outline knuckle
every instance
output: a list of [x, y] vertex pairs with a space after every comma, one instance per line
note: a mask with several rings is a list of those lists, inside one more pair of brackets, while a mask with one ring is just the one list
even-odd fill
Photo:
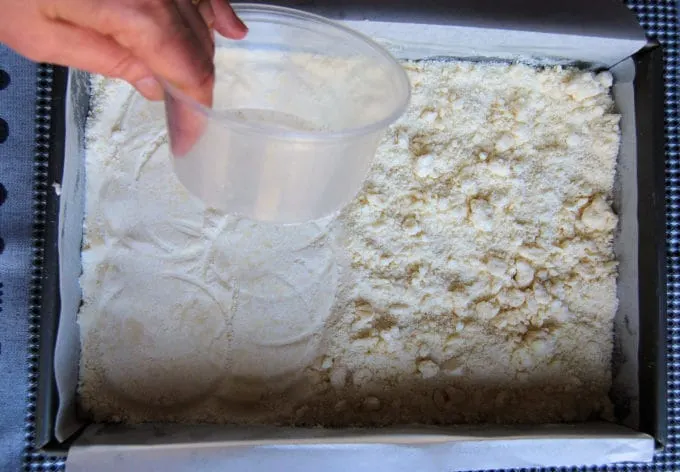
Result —
[[130, 74], [130, 69], [133, 62], [133, 57], [129, 55], [121, 58], [112, 63], [112, 64], [108, 70], [104, 75], [114, 78], [118, 78], [127, 79]]
[[136, 10], [137, 12], [153, 16], [153, 15], [158, 14], [159, 11], [166, 11], [172, 8], [174, 8], [174, 4], [173, 0], [135, 0], [132, 4], [132, 8]]
[[177, 25], [176, 27], [168, 31], [161, 31], [160, 34], [154, 37], [154, 51], [160, 53], [166, 49], [164, 48], [187, 48], [191, 43], [190, 30], [184, 25]]
[[210, 59], [199, 46], [191, 30], [187, 27], [183, 25], [170, 32], [167, 32], [163, 39], [153, 45], [154, 53], [166, 57], [181, 57], [184, 63], [181, 66], [190, 68], [191, 72], [187, 77], [194, 83], [189, 84], [201, 87], [210, 83], [213, 77], [213, 65]]
[[173, 17], [172, 12], [176, 10], [176, 7], [173, 0], [137, 0], [132, 4], [132, 9], [141, 26], [150, 26], [151, 24], [156, 25], [160, 23], [166, 22]]
[[126, 7], [117, 20], [119, 24], [115, 35], [118, 42], [126, 47], [130, 49], [138, 48], [145, 49], [156, 46], [162, 39], [164, 31], [162, 25], [167, 18], [171, 17], [170, 13], [171, 3], [167, 0], [139, 0]]
[[[130, 51], [131, 55], [145, 61], [150, 61], [153, 57], [155, 63], [175, 61], [176, 74], [187, 85], [201, 87], [210, 83], [213, 79], [213, 64], [210, 56], [205, 52], [192, 29], [182, 19], [173, 0], [128, 0], [125, 12], [120, 19], [120, 26], [114, 38], [120, 45]], [[112, 72], [119, 76], [125, 68], [125, 64], [116, 66]], [[166, 74], [170, 74], [170, 67], [166, 65]]]
[[206, 87], [212, 88], [214, 81], [214, 68], [210, 62], [205, 61], [201, 61], [201, 65], [200, 67], [196, 85], [201, 88]]

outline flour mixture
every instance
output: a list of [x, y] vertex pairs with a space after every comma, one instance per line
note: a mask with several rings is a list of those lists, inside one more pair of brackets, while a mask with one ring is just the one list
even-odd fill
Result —
[[613, 317], [616, 310], [616, 266], [612, 246], [617, 219], [610, 205], [619, 140], [618, 121], [609, 92], [612, 76], [558, 68], [454, 62], [404, 63], [414, 87], [411, 108], [387, 133], [361, 195], [337, 217], [298, 226], [272, 226], [212, 213], [185, 191], [174, 176], [167, 147], [162, 104], [146, 103], [127, 84], [93, 77], [93, 109], [88, 123], [87, 172], [87, 209], [82, 280], [84, 303], [79, 316], [82, 341], [80, 404], [97, 421], [265, 422], [305, 425], [575, 421], [608, 414]]

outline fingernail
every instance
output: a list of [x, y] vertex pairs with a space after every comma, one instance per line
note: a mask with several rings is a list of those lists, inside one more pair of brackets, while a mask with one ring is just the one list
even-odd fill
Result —
[[248, 32], [249, 29], [248, 28], [246, 24], [237, 16], [236, 17], [241, 27], [244, 32]]
[[137, 81], [133, 84], [136, 89], [146, 97], [152, 99], [156, 99], [158, 100], [163, 98], [163, 90], [159, 82], [153, 77], [149, 76], [141, 79]]

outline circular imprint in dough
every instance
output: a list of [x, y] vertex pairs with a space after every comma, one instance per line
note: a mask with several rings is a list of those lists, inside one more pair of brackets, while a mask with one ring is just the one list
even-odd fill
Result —
[[338, 280], [336, 263], [333, 252], [329, 247], [310, 247], [290, 253], [286, 252], [272, 254], [269, 259], [256, 265], [242, 259], [236, 260], [232, 268], [232, 284], [236, 293], [236, 298], [233, 321], [235, 330], [239, 335], [249, 338], [253, 344], [260, 346], [282, 346], [295, 344], [309, 338], [321, 330], [329, 314], [335, 298]]
[[323, 222], [289, 226], [265, 224], [242, 219], [231, 222], [218, 236], [209, 257], [211, 269], [225, 285], [234, 290], [235, 296], [232, 314], [232, 338], [230, 342], [230, 378], [234, 381], [225, 382], [224, 396], [233, 398], [250, 389], [262, 392], [271, 391], [272, 385], [277, 385], [277, 391], [295, 379], [296, 375], [312, 362], [316, 355], [321, 334], [335, 297], [338, 279], [335, 255], [328, 240], [328, 224]]
[[319, 346], [325, 324], [335, 297], [337, 282], [337, 274], [334, 262], [331, 258], [325, 265], [315, 266], [313, 272], [301, 262], [293, 260], [286, 266], [288, 271], [276, 274], [265, 269], [237, 277], [232, 323], [233, 328], [230, 346], [230, 377], [232, 381], [225, 384], [223, 397], [238, 398], [239, 393], [251, 389], [262, 394], [279, 391], [291, 385], [299, 375], [319, 355]]
[[[255, 411], [265, 400], [273, 401], [280, 400], [284, 391], [288, 399], [299, 396], [298, 391], [305, 389], [301, 378], [305, 368], [311, 363], [318, 353], [318, 343], [298, 352], [286, 352], [280, 349], [274, 352], [254, 351], [261, 356], [253, 357], [250, 351], [235, 353], [234, 360], [243, 362], [234, 364], [228, 375], [223, 379], [215, 392], [215, 396], [230, 403], [256, 406]], [[275, 361], [271, 362], [273, 354]]]
[[308, 248], [328, 246], [328, 222], [323, 221], [292, 225], [280, 225], [257, 222], [244, 218], [240, 218], [231, 222], [216, 238], [211, 253], [212, 269], [223, 282], [230, 282], [234, 275], [234, 269], [242, 268], [244, 272], [250, 267], [260, 267], [271, 264], [278, 257]]
[[[261, 346], [283, 346], [297, 343], [308, 338], [318, 331], [322, 323], [319, 322], [322, 314], [306, 300], [304, 295], [288, 282], [275, 275], [269, 273], [249, 281], [249, 291], [238, 291], [237, 307], [234, 313], [234, 327], [239, 336], [249, 339], [253, 344]], [[259, 287], [261, 291], [259, 295], [252, 292]]]
[[[331, 238], [328, 229], [328, 224], [324, 222], [315, 222], [297, 225], [275, 225], [259, 223], [244, 219], [239, 219], [226, 227], [215, 240], [209, 255], [211, 269], [221, 281], [231, 285], [237, 282], [241, 290], [263, 294], [261, 290], [263, 284], [253, 282], [264, 275], [277, 277], [285, 284], [303, 292], [307, 285], [317, 283], [321, 274], [336, 271], [335, 255], [331, 245]], [[249, 284], [254, 284], [253, 289], [249, 288]]]
[[123, 106], [123, 111], [118, 122], [118, 126], [124, 134], [126, 138], [126, 151], [133, 151], [137, 150], [137, 146], [142, 146], [148, 142], [148, 136], [156, 134], [159, 131], [165, 130], [165, 114], [163, 102], [151, 102], [147, 100], [136, 91], [132, 91], [129, 97]]
[[279, 346], [260, 346], [254, 344], [246, 337], [236, 332], [230, 343], [230, 367], [228, 375], [224, 377], [216, 393], [219, 398], [240, 403], [251, 403], [261, 401], [264, 397], [278, 394], [289, 389], [293, 385], [300, 380], [305, 368], [312, 364], [314, 359], [318, 357], [321, 335], [315, 335], [303, 341]]
[[110, 387], [131, 401], [154, 406], [175, 406], [195, 401], [206, 395], [221, 377], [227, 361], [227, 345], [229, 326], [225, 311], [212, 291], [200, 282], [175, 273], [162, 273], [146, 280], [126, 277], [118, 287], [109, 291], [102, 300], [98, 331], [101, 336], [98, 345], [103, 373]]
[[201, 232], [202, 222], [202, 214], [190, 205], [171, 204], [171, 199], [159, 198], [146, 194], [146, 189], [140, 184], [115, 177], [105, 182], [100, 191], [99, 202], [108, 235], [123, 245], [160, 258], [178, 261], [183, 261], [198, 258], [204, 249], [204, 243]]

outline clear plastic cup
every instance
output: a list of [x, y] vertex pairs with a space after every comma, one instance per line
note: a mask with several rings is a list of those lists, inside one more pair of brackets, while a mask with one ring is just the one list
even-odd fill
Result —
[[237, 214], [261, 221], [292, 223], [314, 220], [339, 210], [354, 197], [360, 188], [385, 129], [404, 112], [410, 97], [410, 85], [404, 69], [386, 50], [353, 30], [319, 16], [280, 7], [236, 3], [233, 7], [250, 29], [245, 40], [236, 41], [216, 36], [216, 80], [213, 109], [206, 108], [167, 84], [166, 113], [175, 172], [186, 188], [209, 206], [230, 214]]

